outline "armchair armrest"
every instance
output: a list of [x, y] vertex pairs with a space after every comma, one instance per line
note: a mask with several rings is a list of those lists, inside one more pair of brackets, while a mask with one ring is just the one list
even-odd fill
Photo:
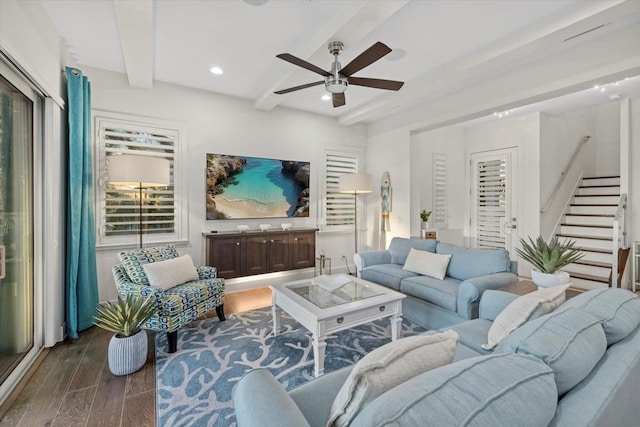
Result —
[[206, 266], [199, 266], [197, 269], [198, 274], [200, 279], [202, 280], [211, 279], [217, 278], [217, 269], [216, 267]]
[[140, 296], [146, 298], [151, 294], [156, 301], [159, 312], [161, 312], [163, 304], [162, 303], [165, 297], [164, 290], [158, 287], [154, 287], [146, 285], [137, 285], [130, 281], [124, 270], [121, 266], [114, 266], [112, 270], [119, 295], [127, 295], [131, 294]]
[[465, 319], [470, 320], [478, 317], [479, 313], [479, 306], [480, 298], [483, 292], [490, 289], [495, 290], [517, 282], [518, 279], [516, 275], [512, 273], [503, 272], [489, 275], [472, 278], [464, 281], [460, 283], [460, 288], [458, 292], [457, 308], [458, 314]]
[[482, 295], [479, 308], [479, 317], [487, 320], [494, 321], [497, 316], [514, 300], [519, 297], [519, 295], [508, 292], [496, 290], [487, 290]]
[[373, 265], [382, 264], [386, 264], [391, 263], [391, 253], [387, 250], [378, 250], [374, 251], [369, 251], [357, 253], [354, 256], [354, 262], [356, 266], [356, 270], [359, 278], [362, 270], [367, 267]]
[[268, 370], [264, 369], [256, 369], [246, 374], [239, 380], [233, 397], [236, 415], [237, 425], [241, 427], [308, 427], [309, 423], [294, 401]]

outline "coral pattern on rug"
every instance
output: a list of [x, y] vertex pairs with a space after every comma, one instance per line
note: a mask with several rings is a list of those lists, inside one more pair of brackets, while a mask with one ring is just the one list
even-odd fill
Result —
[[[289, 390], [314, 378], [313, 373], [314, 364], [311, 334], [283, 311], [282, 316], [283, 331], [277, 336], [272, 335], [272, 320], [270, 308], [229, 315], [226, 322], [219, 322], [216, 318], [193, 322], [179, 330], [178, 351], [172, 354], [167, 353], [166, 334], [156, 334], [156, 401], [158, 426], [236, 426], [232, 397], [236, 382], [247, 372], [256, 368], [268, 368], [280, 382]], [[353, 364], [369, 352], [391, 341], [390, 321], [386, 318], [340, 332], [327, 338], [325, 373]], [[404, 320], [401, 336], [405, 337], [422, 333], [425, 329]]]

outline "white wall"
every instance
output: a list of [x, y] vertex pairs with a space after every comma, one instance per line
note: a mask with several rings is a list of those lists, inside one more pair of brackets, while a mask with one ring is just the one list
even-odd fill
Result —
[[629, 105], [630, 112], [629, 116], [630, 120], [630, 157], [629, 180], [630, 184], [628, 205], [629, 233], [630, 231], [628, 242], [630, 246], [636, 241], [640, 241], [640, 168], [637, 166], [640, 165], [640, 98], [635, 98], [630, 100]]
[[[415, 174], [412, 184], [416, 187], [419, 194], [419, 206], [415, 208], [418, 212], [423, 209], [433, 212], [433, 160], [434, 154], [444, 154], [447, 158], [447, 194], [448, 228], [438, 230], [438, 240], [456, 244], [463, 244], [463, 233], [465, 217], [465, 205], [467, 201], [465, 190], [465, 175], [466, 165], [465, 160], [466, 132], [464, 128], [455, 126], [450, 126], [431, 131], [418, 133], [412, 136], [411, 141], [415, 154], [411, 158], [412, 170]], [[412, 235], [419, 235], [419, 218], [418, 221], [412, 221]]]
[[[312, 162], [311, 188], [312, 192], [311, 217], [286, 219], [296, 227], [316, 227], [318, 223], [322, 150], [327, 147], [346, 146], [365, 148], [364, 128], [360, 126], [344, 127], [331, 118], [283, 108], [265, 112], [255, 110], [251, 101], [168, 84], [155, 82], [152, 90], [130, 88], [125, 74], [83, 67], [92, 84], [93, 109], [110, 111], [184, 123], [188, 131], [188, 147], [181, 167], [187, 169], [188, 194], [189, 244], [179, 248], [181, 253], [189, 253], [198, 265], [204, 262], [204, 242], [202, 232], [213, 230], [234, 230], [238, 223], [248, 224], [256, 228], [259, 223], [271, 223], [273, 227], [279, 227], [283, 219], [244, 221], [235, 220], [205, 221], [205, 153], [217, 153], [293, 159]], [[353, 234], [320, 233], [316, 244], [317, 250], [323, 250], [327, 256], [332, 258], [334, 268], [344, 265], [342, 254], [352, 261]], [[115, 298], [116, 292], [110, 268], [117, 263], [116, 249], [98, 250], [100, 300]], [[244, 285], [230, 281], [227, 287], [228, 292], [241, 289]]]
[[[369, 138], [366, 154], [366, 162], [367, 172], [372, 175], [374, 191], [366, 197], [367, 211], [367, 219], [366, 248], [371, 249], [386, 248], [393, 237], [409, 237], [411, 233], [411, 226], [415, 221], [419, 212], [412, 196], [411, 161], [410, 135], [407, 129], [399, 129], [389, 132], [379, 134]], [[382, 175], [385, 171], [389, 172], [392, 188], [392, 210], [390, 214], [390, 231], [382, 232], [380, 228], [381, 208], [379, 185]], [[365, 250], [364, 244], [358, 250]]]

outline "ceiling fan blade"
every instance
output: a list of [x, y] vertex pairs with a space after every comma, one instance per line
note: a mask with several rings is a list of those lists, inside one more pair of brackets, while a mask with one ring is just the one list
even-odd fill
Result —
[[359, 55], [343, 68], [339, 72], [345, 76], [348, 77], [360, 70], [370, 65], [374, 62], [380, 59], [392, 51], [388, 46], [381, 42], [377, 42]]
[[349, 77], [347, 82], [351, 85], [355, 85], [388, 90], [392, 90], [396, 91], [400, 89], [404, 84], [404, 82], [399, 81], [379, 79], [369, 78], [365, 78]]
[[345, 94], [343, 93], [334, 93], [332, 96], [333, 106], [334, 108], [339, 107], [345, 105], [346, 100], [345, 99]]
[[289, 88], [273, 92], [276, 94], [284, 94], [295, 91], [315, 86], [319, 85], [324, 83], [324, 81], [317, 81], [319, 82], [315, 82], [302, 85]]
[[279, 58], [298, 66], [321, 75], [324, 76], [331, 76], [331, 73], [320, 68], [304, 60], [287, 53], [275, 55]]

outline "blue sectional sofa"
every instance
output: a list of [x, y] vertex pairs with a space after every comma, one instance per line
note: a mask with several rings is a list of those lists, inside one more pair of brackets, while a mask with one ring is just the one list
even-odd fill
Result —
[[[403, 302], [403, 317], [428, 329], [438, 329], [478, 317], [478, 310], [481, 294], [488, 289], [498, 289], [518, 281], [515, 262], [510, 262], [508, 251], [500, 249], [468, 249], [434, 240], [412, 239], [394, 237], [391, 242], [388, 249], [358, 253], [354, 256], [358, 277], [393, 289], [408, 295]], [[441, 280], [402, 269], [411, 249], [441, 254], [451, 255], [445, 278]]]
[[[452, 328], [459, 336], [454, 362], [420, 374], [381, 394], [356, 414], [351, 427], [439, 425], [544, 426], [602, 426], [610, 427], [637, 426], [640, 419], [640, 300], [631, 291], [611, 288], [586, 292], [567, 301], [550, 313], [525, 323], [513, 331], [492, 351], [484, 350], [480, 345], [487, 342], [488, 332], [497, 315], [518, 296], [500, 291], [488, 291], [483, 294], [480, 306], [480, 318], [461, 323]], [[266, 369], [252, 370], [239, 381], [234, 397], [238, 427], [325, 426], [335, 397], [351, 371], [352, 366], [325, 375], [287, 392]]]

